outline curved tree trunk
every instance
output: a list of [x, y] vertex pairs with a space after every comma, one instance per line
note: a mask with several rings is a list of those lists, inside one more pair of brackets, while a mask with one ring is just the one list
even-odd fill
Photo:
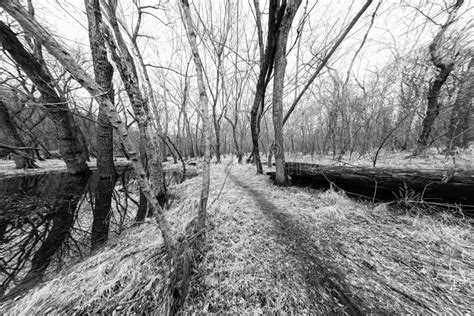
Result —
[[77, 126], [75, 122], [66, 100], [60, 97], [54, 88], [54, 82], [49, 73], [36, 58], [36, 57], [27, 51], [18, 39], [15, 34], [7, 25], [0, 21], [0, 40], [4, 48], [10, 55], [17, 65], [25, 72], [35, 85], [40, 93], [43, 105], [47, 110], [49, 116], [55, 124], [57, 129], [57, 136], [60, 147], [60, 152], [67, 166], [68, 170], [71, 174], [84, 174], [90, 172], [83, 155], [83, 147], [79, 138]]
[[261, 22], [261, 15], [258, 0], [254, 0], [254, 5], [256, 12], [256, 20], [260, 53], [260, 70], [256, 88], [255, 98], [251, 110], [251, 118], [250, 122], [252, 142], [253, 147], [252, 152], [253, 159], [256, 165], [257, 173], [262, 174], [263, 170], [261, 162], [259, 146], [260, 125], [264, 110], [265, 92], [267, 86], [270, 80], [272, 71], [273, 71], [275, 50], [278, 36], [277, 31], [280, 22], [277, 16], [278, 3], [274, 0], [270, 1], [268, 23], [268, 28], [266, 46], [264, 48], [263, 38], [263, 34]]
[[439, 31], [433, 40], [429, 47], [432, 63], [437, 67], [439, 71], [429, 88], [427, 100], [428, 101], [425, 118], [423, 119], [422, 130], [419, 136], [417, 148], [414, 154], [417, 154], [426, 148], [428, 144], [428, 140], [431, 134], [434, 123], [439, 114], [441, 104], [439, 102], [439, 96], [443, 85], [454, 68], [454, 62], [448, 60], [444, 60], [440, 50], [445, 33], [448, 28], [454, 21], [458, 10], [465, 0], [457, 0], [450, 12], [446, 22], [441, 27]]
[[34, 19], [30, 16], [26, 10], [19, 4], [10, 0], [4, 0], [0, 2], [0, 6], [19, 22], [22, 27], [36, 38], [41, 41], [50, 54], [55, 57], [94, 98], [103, 106], [112, 125], [116, 129], [124, 148], [130, 158], [139, 184], [150, 205], [151, 210], [155, 215], [156, 220], [161, 231], [168, 257], [172, 259], [176, 242], [171, 233], [171, 228], [156, 197], [152, 192], [150, 184], [146, 176], [146, 173], [140, 161], [136, 146], [130, 138], [125, 124], [113, 105], [105, 96], [106, 92], [100, 87], [74, 59], [63, 46], [59, 44], [51, 34]]

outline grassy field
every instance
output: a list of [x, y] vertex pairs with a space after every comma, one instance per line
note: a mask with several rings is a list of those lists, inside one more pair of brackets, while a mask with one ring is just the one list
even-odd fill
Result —
[[[212, 166], [208, 232], [203, 257], [192, 278], [191, 291], [183, 308], [184, 313], [192, 312], [267, 313], [279, 311], [301, 313], [468, 313], [472, 311], [471, 300], [474, 295], [474, 243], [471, 224], [467, 221], [445, 214], [427, 215], [417, 209], [401, 210], [382, 204], [374, 205], [348, 199], [343, 193], [331, 191], [324, 192], [296, 187], [282, 188], [273, 186], [267, 176], [257, 176], [252, 165], [239, 165], [228, 162]], [[19, 300], [3, 303], [0, 312], [10, 314], [30, 314], [48, 311], [57, 313], [84, 312], [163, 312], [169, 302], [168, 278], [170, 273], [164, 263], [161, 238], [156, 224], [151, 221], [131, 229], [94, 255], [54, 276]], [[197, 177], [170, 188], [175, 200], [167, 214], [176, 235], [182, 234], [187, 224], [196, 216], [201, 179]]]

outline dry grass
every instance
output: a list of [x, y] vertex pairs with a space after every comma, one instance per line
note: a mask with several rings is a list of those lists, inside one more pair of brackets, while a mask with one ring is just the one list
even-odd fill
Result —
[[[437, 216], [411, 215], [404, 211], [390, 209], [385, 205], [374, 206], [353, 201], [334, 191], [320, 192], [310, 189], [273, 187], [267, 176], [256, 176], [253, 166], [213, 165], [212, 170], [209, 217], [210, 227], [207, 236], [207, 251], [192, 280], [190, 292], [182, 313], [221, 312], [240, 314], [281, 312], [308, 313], [348, 313], [351, 301], [361, 312], [390, 313], [472, 313], [470, 300], [474, 295], [474, 253], [472, 229], [469, 223], [448, 215]], [[132, 229], [98, 253], [71, 267], [17, 301], [4, 306], [3, 314], [29, 314], [50, 311], [59, 313], [76, 311], [87, 312], [162, 312], [170, 293], [164, 293], [169, 274], [163, 261], [161, 239], [155, 225], [149, 223]], [[182, 232], [186, 224], [195, 216], [201, 178], [194, 178], [174, 188], [173, 193], [179, 197], [168, 214], [176, 234]], [[338, 289], [346, 289], [350, 302], [344, 301], [337, 294]]]
[[[139, 226], [130, 229], [98, 252], [79, 263], [65, 270], [50, 280], [37, 287], [18, 300], [6, 303], [0, 307], [0, 314], [33, 314], [49, 312], [60, 313], [71, 313], [76, 312], [85, 313], [110, 313], [116, 310], [124, 313], [153, 311], [157, 312], [168, 307], [169, 300], [168, 285], [170, 272], [165, 261], [162, 240], [157, 225], [149, 221]], [[170, 192], [177, 198], [167, 214], [168, 219], [172, 222], [175, 236], [184, 231], [185, 226], [196, 216], [196, 203], [199, 192], [195, 190], [199, 185], [199, 178], [194, 178], [174, 187]]]
[[[314, 280], [325, 282], [324, 273], [334, 283], [352, 292], [354, 303], [364, 312], [423, 312], [450, 313], [471, 311], [470, 299], [474, 294], [473, 258], [474, 254], [472, 229], [469, 223], [445, 214], [436, 217], [422, 215], [414, 216], [404, 212], [388, 209], [386, 205], [373, 206], [356, 202], [347, 198], [342, 194], [330, 191], [320, 194], [314, 190], [295, 188], [282, 189], [272, 186], [266, 176], [254, 176], [254, 169], [249, 166], [234, 166], [221, 197], [216, 204], [211, 217], [214, 227], [208, 234], [209, 249], [193, 285], [193, 290], [185, 307], [185, 312], [269, 313], [279, 311], [302, 313], [318, 313], [347, 312], [340, 300], [334, 299], [331, 289], [316, 286]], [[316, 271], [310, 275], [311, 265], [308, 261], [315, 259]], [[282, 215], [272, 216], [273, 211]]]

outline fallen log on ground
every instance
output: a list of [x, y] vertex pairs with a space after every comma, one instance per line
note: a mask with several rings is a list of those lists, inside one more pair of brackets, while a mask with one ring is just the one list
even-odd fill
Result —
[[327, 166], [315, 164], [289, 162], [285, 164], [285, 169], [293, 184], [322, 188], [327, 188], [332, 185], [354, 195], [358, 195], [376, 200], [396, 200], [405, 198], [415, 201], [421, 201], [437, 203], [447, 203], [463, 205], [463, 209], [474, 210], [474, 171], [436, 170], [397, 169], [337, 166]]

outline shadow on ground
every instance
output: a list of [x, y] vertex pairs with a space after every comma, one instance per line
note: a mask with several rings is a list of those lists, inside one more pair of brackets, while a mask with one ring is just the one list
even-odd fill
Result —
[[307, 232], [303, 225], [300, 223], [289, 214], [281, 210], [274, 204], [265, 197], [262, 193], [246, 184], [234, 175], [230, 173], [229, 177], [233, 182], [244, 190], [252, 197], [262, 212], [274, 225], [276, 234], [279, 240], [286, 248], [291, 255], [298, 261], [300, 266], [298, 267], [306, 282], [306, 291], [314, 304], [313, 308], [321, 312], [338, 313], [347, 313], [351, 315], [360, 315], [368, 311], [363, 307], [362, 301], [353, 294], [345, 283], [342, 274], [336, 268], [329, 265], [324, 261], [323, 254], [311, 240], [311, 234]]

